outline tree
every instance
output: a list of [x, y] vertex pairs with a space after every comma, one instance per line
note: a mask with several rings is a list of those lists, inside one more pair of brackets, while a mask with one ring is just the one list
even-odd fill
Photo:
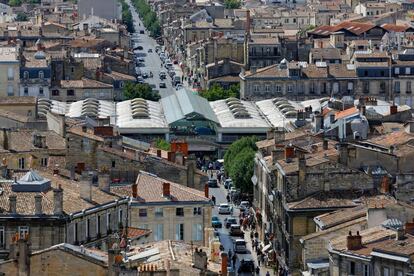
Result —
[[200, 92], [200, 96], [204, 97], [205, 98], [209, 101], [214, 101], [222, 99], [226, 99], [232, 97], [238, 98], [239, 96], [239, 84], [233, 85], [228, 89], [225, 89], [218, 85], [219, 84], [215, 84], [207, 90], [204, 90]]
[[253, 193], [253, 188], [251, 178], [253, 175], [254, 161], [254, 157], [257, 150], [256, 141], [257, 141], [256, 137], [244, 137], [231, 144], [226, 153], [224, 157], [224, 166], [227, 173], [232, 179], [236, 186], [236, 187], [240, 189], [242, 193]]
[[135, 32], [133, 22], [132, 14], [127, 3], [123, 0], [121, 0], [122, 10], [122, 19], [123, 23], [127, 28], [128, 32], [132, 33]]
[[160, 95], [156, 92], [152, 90], [151, 86], [148, 85], [150, 84], [142, 84], [138, 83], [138, 84], [131, 83], [127, 83], [123, 89], [124, 97], [127, 100], [137, 98], [142, 98], [148, 100], [154, 101], [158, 101], [160, 99]]
[[20, 6], [22, 4], [22, 0], [9, 0], [8, 4], [11, 6]]
[[241, 7], [241, 1], [237, 0], [225, 0], [224, 3], [226, 9], [237, 9]]
[[162, 34], [161, 33], [161, 27], [158, 19], [156, 13], [152, 10], [151, 9], [150, 5], [144, 0], [134, 0], [132, 3], [139, 14], [142, 21], [147, 30], [149, 31], [152, 37], [157, 37]]
[[24, 21], [28, 21], [28, 18], [26, 14], [24, 13], [19, 12], [16, 17], [16, 21], [20, 21], [18, 22]]
[[171, 147], [171, 144], [165, 140], [160, 138], [157, 138], [154, 143], [156, 148], [161, 149], [166, 151], [170, 151]]

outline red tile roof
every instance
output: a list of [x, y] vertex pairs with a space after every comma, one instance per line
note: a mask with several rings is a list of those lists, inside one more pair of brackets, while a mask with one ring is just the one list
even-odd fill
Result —
[[390, 32], [405, 32], [412, 27], [405, 25], [386, 24], [382, 24], [381, 27]]
[[347, 117], [351, 115], [353, 115], [359, 113], [358, 109], [355, 107], [351, 107], [351, 108], [338, 112], [335, 115], [335, 120]]
[[128, 238], [131, 239], [137, 239], [143, 236], [150, 234], [152, 231], [148, 229], [144, 229], [132, 227], [128, 227]]

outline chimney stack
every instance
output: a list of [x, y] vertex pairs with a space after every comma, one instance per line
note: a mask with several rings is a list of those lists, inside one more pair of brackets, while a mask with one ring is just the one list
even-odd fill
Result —
[[15, 195], [10, 195], [9, 198], [9, 212], [13, 214], [16, 214], [17, 212], [17, 196]]
[[137, 183], [133, 183], [132, 186], [132, 196], [133, 198], [137, 198]]
[[323, 150], [328, 150], [328, 146], [329, 144], [327, 139], [324, 139], [323, 142]]
[[400, 227], [396, 229], [396, 240], [403, 240], [405, 237], [405, 232], [403, 228], [401, 227]]
[[286, 146], [285, 149], [285, 159], [291, 159], [295, 157], [294, 146], [293, 148], [292, 144], [290, 144]]
[[164, 182], [163, 185], [163, 196], [165, 197], [169, 197], [170, 195], [170, 183]]
[[98, 178], [98, 185], [101, 190], [106, 192], [110, 192], [110, 175], [106, 173], [101, 173]]
[[412, 222], [406, 222], [405, 227], [405, 233], [412, 235], [414, 235], [414, 220], [413, 218]]
[[355, 236], [352, 235], [352, 231], [349, 231], [349, 235], [347, 237], [347, 249], [350, 250], [357, 250], [362, 248], [362, 238], [359, 233], [359, 231], [357, 231], [357, 235]]
[[274, 136], [274, 141], [275, 145], [276, 145], [285, 141], [285, 132], [284, 128], [276, 128], [274, 131], [274, 133], [273, 138]]
[[394, 104], [393, 103], [390, 107], [390, 115], [396, 114], [398, 111], [398, 107]]
[[19, 239], [17, 243], [18, 243], [18, 257], [17, 255], [18, 261], [18, 271], [19, 269], [18, 275], [29, 275], [30, 267], [30, 260], [29, 255], [30, 253], [28, 241], [28, 236]]
[[318, 132], [325, 127], [323, 125], [323, 120], [324, 118], [322, 114], [318, 114], [314, 116], [315, 120], [315, 132]]
[[80, 188], [80, 197], [85, 200], [87, 201], [91, 201], [92, 199], [92, 184], [91, 182], [92, 180], [90, 176], [87, 171], [84, 171], [82, 174], [81, 179], [79, 184]]
[[62, 190], [60, 183], [57, 189], [54, 189], [54, 215], [61, 215], [63, 212], [63, 188]]
[[272, 159], [272, 163], [274, 164], [279, 160], [280, 160], [284, 159], [285, 151], [284, 152], [283, 148], [277, 147], [276, 148], [272, 150], [271, 155]]
[[35, 197], [35, 215], [40, 215], [44, 214], [42, 212], [42, 197], [43, 199], [42, 195], [38, 194], [36, 194]]
[[304, 184], [306, 179], [306, 160], [304, 155], [301, 155], [299, 158], [298, 162], [299, 176], [299, 184]]

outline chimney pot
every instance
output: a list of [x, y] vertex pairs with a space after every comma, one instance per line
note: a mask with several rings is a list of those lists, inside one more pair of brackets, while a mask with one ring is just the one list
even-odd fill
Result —
[[163, 196], [165, 197], [169, 197], [170, 195], [170, 183], [164, 182], [163, 185]]

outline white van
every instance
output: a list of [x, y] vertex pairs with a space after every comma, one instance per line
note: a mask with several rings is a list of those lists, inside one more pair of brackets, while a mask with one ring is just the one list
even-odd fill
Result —
[[234, 241], [234, 251], [235, 253], [239, 253], [243, 254], [246, 253], [247, 249], [246, 247], [246, 243], [244, 239], [237, 239], [235, 240]]

